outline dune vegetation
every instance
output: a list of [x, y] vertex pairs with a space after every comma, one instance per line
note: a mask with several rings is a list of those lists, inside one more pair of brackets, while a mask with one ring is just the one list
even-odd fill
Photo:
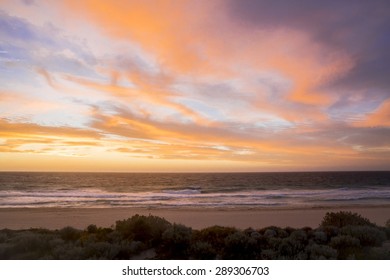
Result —
[[248, 228], [243, 230], [231, 227], [213, 226], [199, 230], [195, 230], [181, 224], [173, 224], [162, 218], [155, 216], [144, 216], [136, 215], [124, 220], [118, 221], [110, 228], [102, 228], [92, 224], [83, 230], [67, 227], [57, 230], [37, 229], [15, 230], [4, 229], [0, 230], [0, 259], [126, 259], [286, 259], [390, 259], [390, 219], [384, 227], [373, 224], [367, 219], [357, 214], [349, 212], [331, 212], [326, 214], [317, 228], [281, 228], [272, 226], [260, 229]]

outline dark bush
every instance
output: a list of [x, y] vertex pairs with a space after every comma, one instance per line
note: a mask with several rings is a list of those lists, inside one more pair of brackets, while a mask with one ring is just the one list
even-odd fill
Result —
[[290, 233], [284, 229], [278, 227], [272, 226], [271, 227], [267, 227], [260, 230], [258, 231], [266, 237], [268, 238], [271, 237], [275, 237], [284, 238], [288, 237]]
[[339, 232], [340, 232], [340, 228], [333, 226], [324, 226], [326, 227], [321, 227], [318, 229], [322, 231], [326, 234], [328, 242], [332, 237], [338, 236]]
[[234, 228], [216, 226], [198, 230], [194, 230], [183, 225], [171, 224], [164, 219], [153, 216], [142, 216], [136, 215], [126, 220], [117, 221], [115, 228], [101, 228], [91, 224], [83, 231], [70, 227], [53, 231], [45, 229], [15, 230], [0, 230], [0, 259], [335, 259], [390, 259], [390, 239], [390, 227], [378, 227], [359, 215], [348, 212], [337, 213], [328, 213], [324, 218], [320, 228], [315, 229], [307, 228], [300, 229], [272, 227], [256, 230], [249, 228], [242, 231]]
[[217, 255], [217, 253], [213, 247], [210, 243], [201, 241], [197, 241], [191, 245], [190, 252], [190, 254], [193, 259], [204, 260], [211, 260], [216, 259]]
[[8, 234], [4, 232], [1, 232], [0, 230], [0, 243], [3, 243], [7, 241], [8, 239]]
[[192, 229], [183, 225], [179, 224], [174, 224], [174, 225], [165, 230], [162, 235], [162, 245], [159, 249], [157, 253], [165, 258], [176, 259], [184, 259], [188, 258], [189, 251], [192, 234]]
[[224, 259], [254, 259], [254, 258], [258, 252], [260, 255], [260, 251], [257, 252], [256, 248], [257, 243], [255, 239], [250, 237], [241, 231], [238, 231], [230, 235], [225, 238], [225, 243], [223, 252], [222, 257]]
[[367, 260], [389, 260], [390, 258], [390, 250], [386, 248], [380, 247], [367, 247], [369, 248], [365, 248], [362, 258], [362, 259]]
[[126, 220], [116, 222], [116, 229], [122, 236], [124, 238], [132, 240], [141, 241], [145, 243], [149, 243], [152, 246], [161, 242], [161, 237], [163, 232], [168, 229], [171, 225], [169, 222], [162, 218], [155, 216], [150, 215], [146, 216], [136, 215]]
[[303, 244], [306, 244], [307, 240], [307, 233], [303, 230], [297, 230], [293, 232], [292, 232], [289, 238], [295, 241], [299, 242]]
[[58, 246], [54, 248], [51, 255], [53, 259], [64, 260], [81, 260], [85, 259], [85, 256], [84, 249], [81, 247], [70, 243], [66, 243], [61, 246]]
[[368, 219], [363, 217], [359, 214], [350, 212], [341, 211], [336, 213], [330, 212], [326, 213], [320, 225], [321, 227], [334, 226], [339, 228], [350, 225], [355, 226], [365, 226], [363, 225], [371, 226], [375, 226], [375, 224], [371, 223]]
[[47, 254], [50, 250], [50, 239], [52, 239], [49, 235], [39, 234], [29, 231], [22, 231], [15, 235], [10, 241], [13, 245], [11, 249], [11, 253], [17, 257], [17, 259], [38, 259]]
[[337, 251], [334, 249], [326, 245], [321, 245], [313, 243], [313, 244], [307, 246], [305, 249], [308, 259], [313, 260], [321, 260], [336, 259], [337, 257]]
[[96, 259], [111, 260], [116, 259], [117, 256], [121, 249], [119, 245], [117, 244], [112, 244], [105, 242], [94, 242], [87, 244], [84, 248], [84, 258], [87, 259]]
[[195, 242], [200, 241], [209, 243], [216, 251], [216, 252], [220, 252], [223, 250], [225, 243], [225, 238], [230, 235], [238, 231], [237, 230], [237, 229], [230, 227], [212, 226], [214, 227], [210, 227], [194, 232], [193, 241]]
[[360, 242], [357, 238], [345, 235], [341, 235], [332, 238], [329, 244], [332, 248], [336, 249], [338, 254], [338, 259], [355, 259], [361, 252], [362, 247], [360, 246]]
[[274, 260], [278, 259], [278, 252], [274, 251], [276, 250], [270, 249], [264, 249], [266, 250], [262, 250], [260, 255], [260, 259], [267, 260]]
[[313, 239], [316, 243], [321, 244], [326, 244], [328, 239], [327, 236], [327, 234], [323, 231], [320, 230], [313, 232]]
[[303, 235], [304, 231], [299, 230], [294, 232], [290, 235], [290, 237], [282, 239], [279, 245], [278, 250], [278, 251], [280, 258], [285, 259], [305, 259], [306, 257], [305, 249], [306, 245], [306, 234]]
[[59, 233], [61, 237], [63, 240], [73, 242], [77, 240], [81, 237], [82, 231], [79, 230], [69, 226], [67, 227], [65, 227], [60, 230], [59, 229]]
[[362, 246], [381, 246], [382, 244], [386, 239], [386, 233], [383, 231], [375, 227], [369, 226], [346, 226], [341, 229], [341, 234], [351, 236], [356, 238], [359, 239], [361, 247]]
[[92, 224], [87, 227], [87, 231], [89, 234], [96, 233], [98, 230], [97, 226], [93, 224]]

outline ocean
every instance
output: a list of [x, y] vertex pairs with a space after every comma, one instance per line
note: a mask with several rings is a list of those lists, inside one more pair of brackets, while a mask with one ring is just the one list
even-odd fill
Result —
[[377, 206], [390, 205], [390, 172], [295, 172], [287, 173], [283, 172], [265, 173], [58, 173], [24, 172], [0, 172], [0, 208], [39, 208], [43, 207], [88, 208], [138, 207], [147, 208], [184, 208], [188, 207], [219, 208], [308, 208], [346, 206]]

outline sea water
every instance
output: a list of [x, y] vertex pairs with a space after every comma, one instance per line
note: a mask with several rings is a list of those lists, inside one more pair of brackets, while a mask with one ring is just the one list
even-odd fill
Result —
[[58, 173], [24, 172], [0, 172], [0, 208], [35, 207], [58, 207], [101, 208], [124, 207], [162, 208], [183, 208], [187, 207], [214, 208], [237, 208], [241, 207], [260, 208], [307, 208], [349, 206], [377, 206], [390, 205], [390, 172], [315, 172], [233, 173]]

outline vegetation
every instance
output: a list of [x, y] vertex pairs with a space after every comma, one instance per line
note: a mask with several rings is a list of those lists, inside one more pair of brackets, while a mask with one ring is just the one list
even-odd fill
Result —
[[388, 222], [385, 227], [380, 227], [357, 214], [349, 212], [326, 213], [319, 227], [315, 229], [307, 228], [298, 229], [290, 228], [269, 227], [257, 230], [250, 228], [243, 230], [230, 227], [213, 226], [199, 230], [194, 230], [184, 225], [171, 223], [160, 217], [136, 215], [128, 219], [116, 222], [115, 228], [102, 228], [95, 225], [90, 225], [84, 230], [80, 230], [69, 227], [54, 231], [43, 229], [15, 230], [4, 229], [0, 231], [0, 259], [390, 259], [390, 227]]

